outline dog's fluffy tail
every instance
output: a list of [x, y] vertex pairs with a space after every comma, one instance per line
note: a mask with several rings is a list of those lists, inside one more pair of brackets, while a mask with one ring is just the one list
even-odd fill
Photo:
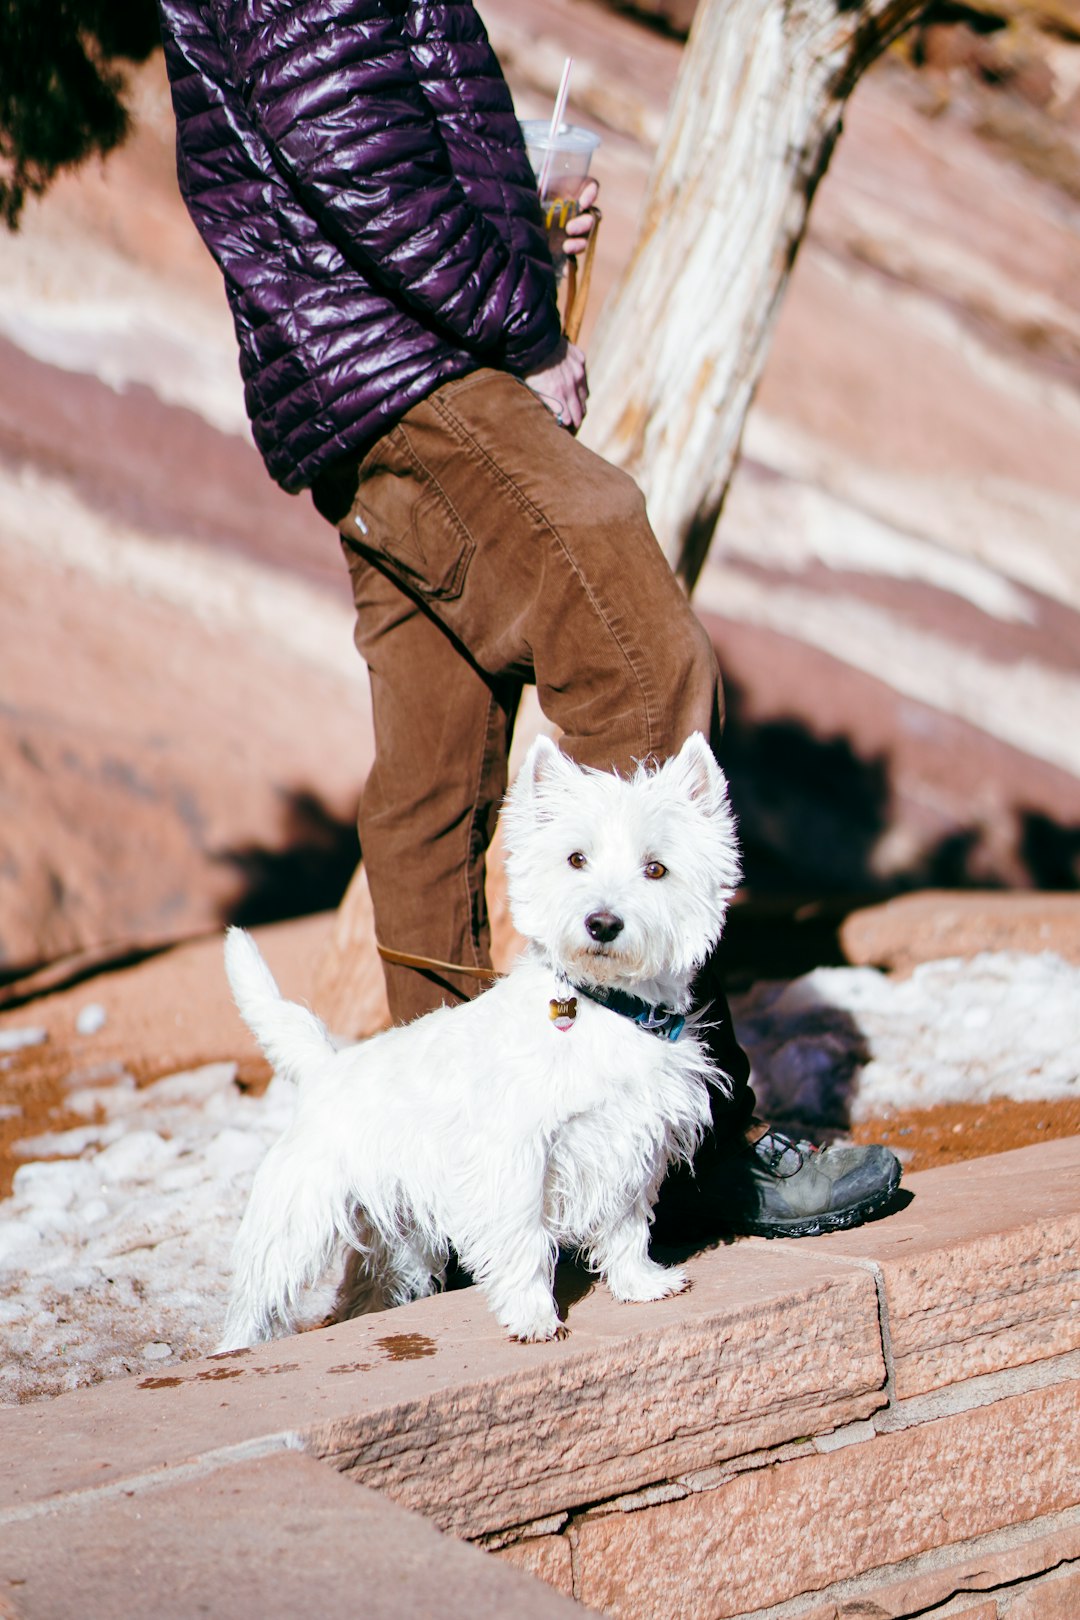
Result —
[[307, 1008], [283, 998], [271, 973], [250, 934], [238, 927], [230, 927], [225, 936], [225, 962], [227, 975], [238, 1010], [276, 1072], [297, 1082], [315, 1066], [325, 1063], [336, 1049], [323, 1022]]

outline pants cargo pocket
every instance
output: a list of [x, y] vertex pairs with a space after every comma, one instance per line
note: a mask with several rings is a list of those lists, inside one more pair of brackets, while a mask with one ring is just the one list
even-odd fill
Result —
[[433, 600], [451, 600], [461, 593], [476, 543], [438, 480], [415, 454], [401, 425], [390, 432], [362, 466], [360, 480], [351, 508], [338, 527], [348, 545], [388, 567], [412, 592]]

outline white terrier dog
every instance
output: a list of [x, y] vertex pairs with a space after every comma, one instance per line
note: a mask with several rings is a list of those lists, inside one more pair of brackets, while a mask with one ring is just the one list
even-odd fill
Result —
[[297, 1115], [258, 1171], [234, 1251], [236, 1272], [222, 1350], [295, 1330], [301, 1297], [348, 1244], [354, 1277], [338, 1315], [423, 1297], [441, 1284], [452, 1246], [512, 1338], [531, 1341], [563, 1336], [552, 1287], [558, 1248], [578, 1249], [620, 1301], [652, 1301], [683, 1290], [688, 1278], [648, 1258], [652, 1206], [668, 1166], [693, 1157], [710, 1116], [708, 1086], [726, 1082], [711, 1063], [688, 1014], [692, 976], [719, 939], [738, 874], [738, 856], [725, 779], [704, 739], [697, 734], [660, 767], [639, 766], [632, 778], [578, 768], [543, 736], [533, 746], [504, 806], [511, 911], [530, 946], [506, 978], [475, 999], [339, 1050], [311, 1011], [283, 1000], [251, 938], [237, 928], [227, 934], [226, 967], [238, 1008], [277, 1072], [298, 1081]]

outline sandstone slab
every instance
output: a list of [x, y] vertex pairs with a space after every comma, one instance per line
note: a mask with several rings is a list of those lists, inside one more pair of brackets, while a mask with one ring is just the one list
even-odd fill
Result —
[[882, 1404], [884, 1377], [873, 1277], [860, 1269], [754, 1240], [692, 1260], [693, 1290], [680, 1298], [638, 1308], [618, 1304], [599, 1286], [568, 1308], [572, 1336], [563, 1343], [522, 1347], [506, 1341], [475, 1290], [458, 1292], [230, 1356], [193, 1362], [0, 1413], [0, 1510], [118, 1479], [146, 1475], [188, 1459], [282, 1433], [448, 1529], [474, 1536], [518, 1525], [570, 1506], [633, 1490], [680, 1472], [863, 1418]]
[[324, 1620], [429, 1620], [493, 1620], [511, 1614], [530, 1620], [568, 1620], [581, 1609], [556, 1592], [464, 1544], [442, 1536], [428, 1522], [353, 1484], [311, 1458], [284, 1453], [145, 1489], [93, 1492], [67, 1499], [54, 1510], [5, 1525], [0, 1556], [0, 1589], [11, 1594], [19, 1620], [70, 1620], [74, 1615], [105, 1616], [154, 1615], [159, 1620], [192, 1620], [192, 1616], [260, 1616], [262, 1620], [292, 1620], [314, 1608]]
[[1080, 1347], [1080, 1217], [1076, 1209], [1080, 1172], [1080, 1137], [1058, 1141], [911, 1177], [912, 1203], [884, 1221], [809, 1242], [820, 1252], [872, 1262], [881, 1272], [888, 1314], [896, 1397], [904, 1399], [970, 1378], [1066, 1353]]
[[[998, 1600], [988, 1594], [1003, 1592], [1002, 1602], [1017, 1602], [1014, 1591], [1037, 1594], [1044, 1584], [1044, 1574], [1062, 1562], [1080, 1557], [1080, 1514], [1058, 1515], [1041, 1531], [1019, 1536], [1012, 1532], [983, 1538], [976, 1544], [957, 1548], [952, 1559], [933, 1555], [909, 1562], [901, 1576], [888, 1570], [858, 1582], [807, 1611], [799, 1620], [906, 1620], [908, 1616], [962, 1615], [964, 1620], [999, 1620]], [[1044, 1620], [1038, 1608], [1031, 1616], [1024, 1610], [1024, 1620]], [[964, 1602], [964, 1594], [969, 1594], [971, 1606], [955, 1609], [951, 1605]]]
[[[351, 1505], [373, 1484], [388, 1513], [415, 1506], [436, 1526], [503, 1544], [487, 1565], [512, 1564], [612, 1615], [741, 1617], [796, 1597], [804, 1620], [863, 1620], [857, 1603], [880, 1620], [920, 1613], [979, 1620], [991, 1593], [1070, 1604], [1069, 1561], [1080, 1558], [1080, 1390], [1073, 1361], [1047, 1361], [1049, 1301], [1071, 1276], [1064, 1257], [1035, 1289], [1026, 1285], [1039, 1248], [1008, 1248], [1031, 1230], [1052, 1234], [1076, 1209], [1078, 1143], [1061, 1142], [974, 1166], [911, 1177], [909, 1207], [864, 1231], [796, 1244], [735, 1243], [693, 1258], [691, 1293], [650, 1307], [622, 1307], [578, 1272], [560, 1277], [572, 1338], [549, 1346], [509, 1345], [473, 1289], [227, 1356], [146, 1368], [144, 1375], [0, 1413], [0, 1546], [26, 1548], [31, 1526], [71, 1525], [48, 1572], [62, 1585], [84, 1521], [176, 1498], [175, 1520], [198, 1528], [204, 1511], [221, 1525], [203, 1539], [219, 1575], [258, 1519], [252, 1494], [296, 1464], [317, 1484], [281, 1494], [306, 1509], [325, 1490]], [[963, 1296], [1006, 1376], [947, 1416], [935, 1397], [910, 1402], [903, 1429], [893, 1426], [878, 1312], [880, 1287], [911, 1375], [945, 1344], [962, 1379], [974, 1376], [953, 1322], [937, 1341], [929, 1330]], [[157, 1519], [145, 1544], [183, 1593], [185, 1577]], [[142, 1578], [142, 1529], [122, 1533], [101, 1517], [107, 1545], [136, 1550], [126, 1569]], [[263, 1506], [278, 1558], [293, 1518]], [[987, 1296], [1004, 1301], [996, 1315], [977, 1316], [977, 1254]], [[1035, 1358], [1021, 1327], [1044, 1322]], [[213, 1481], [242, 1483], [227, 1505]], [[1018, 1608], [1014, 1620], [1044, 1620], [1043, 1610]], [[1045, 1294], [1043, 1315], [1018, 1309]], [[776, 1557], [776, 1525], [784, 1525], [784, 1556]]]
[[1008, 1597], [1005, 1601], [1001, 1612], [1003, 1620], [1075, 1620], [1080, 1613], [1080, 1569], [1075, 1563], [1071, 1568], [1053, 1571], [1041, 1580]]
[[[1080, 1390], [1076, 1383], [1036, 1392], [831, 1453], [743, 1474], [715, 1491], [634, 1514], [590, 1517], [577, 1526], [578, 1594], [585, 1603], [620, 1618], [679, 1613], [683, 1620], [728, 1620], [928, 1551], [1074, 1507], [1080, 1499], [1080, 1449], [1076, 1445]], [[778, 1556], [777, 1526], [783, 1526], [782, 1556]]]
[[442, 1528], [476, 1536], [586, 1503], [636, 1491], [659, 1480], [834, 1427], [875, 1410], [883, 1403], [882, 1362], [874, 1294], [834, 1275], [814, 1281], [795, 1256], [779, 1258], [788, 1283], [783, 1296], [769, 1295], [777, 1280], [764, 1243], [699, 1258], [692, 1268], [694, 1287], [688, 1300], [665, 1302], [629, 1335], [627, 1314], [599, 1288], [585, 1311], [571, 1312], [571, 1354], [456, 1389], [453, 1400], [437, 1397], [307, 1429], [306, 1445], [361, 1481], [429, 1514]]
[[550, 1536], [526, 1538], [492, 1555], [501, 1560], [523, 1570], [568, 1595], [573, 1595], [573, 1573], [571, 1543], [563, 1534]]
[[897, 973], [909, 972], [918, 963], [1001, 950], [1032, 952], [1052, 951], [1073, 962], [1080, 960], [1080, 896], [1074, 894], [970, 893], [931, 890], [905, 896], [851, 912], [840, 926], [839, 939], [845, 955], [852, 964], [881, 966]]

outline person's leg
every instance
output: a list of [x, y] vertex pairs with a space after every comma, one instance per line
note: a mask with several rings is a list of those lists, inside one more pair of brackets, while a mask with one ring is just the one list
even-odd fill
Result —
[[[359, 821], [361, 845], [380, 943], [397, 951], [480, 968], [490, 965], [488, 917], [484, 889], [485, 857], [506, 785], [507, 751], [521, 686], [482, 674], [424, 608], [370, 562], [345, 545], [357, 612], [356, 643], [369, 668], [377, 753], [362, 796]], [[476, 977], [384, 964], [389, 1006], [395, 1022], [405, 1022], [446, 1002], [469, 998], [485, 986]]]
[[628, 770], [639, 757], [671, 754], [695, 728], [718, 744], [721, 716], [719, 679], [710, 642], [668, 567], [648, 524], [643, 498], [632, 480], [575, 441], [525, 385], [505, 373], [482, 371], [445, 386], [412, 410], [363, 462], [354, 500], [339, 521], [342, 534], [414, 595], [486, 676], [535, 680], [544, 713], [562, 729], [562, 749], [584, 765]]

